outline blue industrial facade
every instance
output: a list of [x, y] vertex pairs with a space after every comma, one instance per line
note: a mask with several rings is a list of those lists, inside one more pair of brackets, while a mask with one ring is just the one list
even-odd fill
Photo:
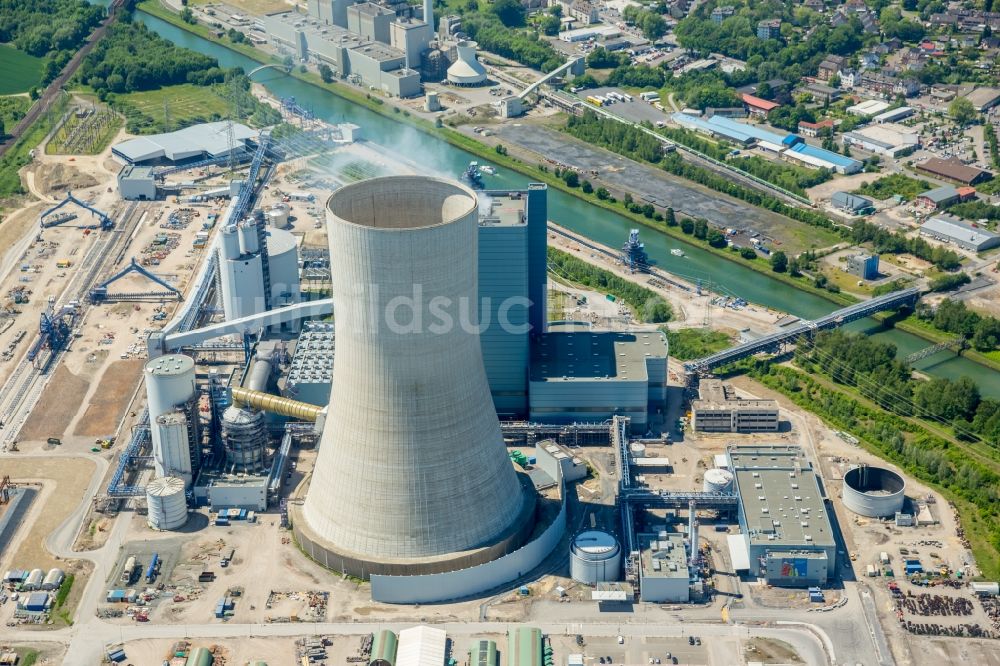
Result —
[[544, 330], [546, 315], [547, 264], [546, 259], [547, 185], [532, 183], [526, 191], [489, 191], [482, 193], [483, 203], [479, 223], [478, 250], [480, 317], [482, 328], [480, 336], [484, 364], [496, 410], [501, 418], [526, 418], [528, 410], [528, 372], [531, 339], [538, 332]]

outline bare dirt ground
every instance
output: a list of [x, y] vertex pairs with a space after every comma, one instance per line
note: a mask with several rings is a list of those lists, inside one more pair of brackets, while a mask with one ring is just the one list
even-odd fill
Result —
[[802, 663], [796, 651], [788, 644], [776, 639], [769, 639], [759, 638], [745, 643], [743, 648], [749, 661], [755, 661], [767, 664], [785, 664]]
[[856, 190], [866, 183], [873, 181], [877, 176], [873, 174], [860, 173], [848, 176], [838, 176], [828, 181], [807, 189], [806, 192], [807, 197], [814, 203], [830, 199], [834, 193], [839, 191], [852, 192]]
[[[241, 666], [253, 660], [258, 660], [277, 665], [297, 663], [295, 649], [295, 638], [270, 638], [253, 638], [228, 641], [193, 641], [190, 648], [217, 646], [216, 656], [225, 656], [225, 663], [231, 666]], [[138, 665], [153, 664], [160, 664], [173, 656], [172, 649], [177, 642], [169, 639], [147, 639], [126, 643], [125, 648], [129, 663]]]
[[50, 642], [27, 644], [9, 644], [5, 642], [0, 645], [0, 651], [6, 651], [11, 648], [24, 658], [24, 656], [31, 652], [37, 652], [37, 659], [34, 666], [54, 666], [61, 663], [66, 651], [65, 646], [54, 642]]
[[98, 185], [98, 180], [90, 173], [81, 170], [72, 165], [59, 162], [48, 162], [39, 165], [33, 172], [34, 189], [47, 196], [61, 198], [67, 191], [80, 190]]
[[142, 371], [143, 361], [134, 359], [112, 362], [105, 371], [98, 385], [97, 391], [88, 402], [87, 408], [73, 430], [73, 434], [77, 436], [97, 437], [114, 432], [127, 406], [127, 396], [134, 391]]
[[29, 417], [19, 435], [19, 440], [45, 440], [50, 437], [61, 438], [66, 432], [80, 404], [80, 399], [86, 392], [90, 384], [90, 378], [74, 374], [64, 365], [60, 365], [39, 399], [38, 404]]

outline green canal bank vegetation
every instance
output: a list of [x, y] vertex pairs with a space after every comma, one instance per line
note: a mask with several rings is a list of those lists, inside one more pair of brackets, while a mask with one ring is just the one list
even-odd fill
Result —
[[974, 383], [967, 378], [921, 380], [913, 379], [908, 365], [896, 359], [896, 347], [861, 335], [834, 331], [818, 333], [813, 344], [801, 343], [794, 356], [794, 365], [779, 365], [758, 357], [735, 364], [730, 371], [744, 371], [770, 388], [783, 393], [797, 405], [818, 415], [835, 427], [853, 433], [869, 451], [896, 464], [921, 481], [939, 489], [956, 507], [982, 574], [994, 580], [1000, 573], [1000, 514], [996, 508], [1000, 499], [1000, 401], [982, 398]]
[[730, 347], [733, 343], [732, 337], [725, 332], [704, 328], [692, 328], [670, 329], [662, 326], [662, 331], [666, 334], [670, 356], [682, 361], [687, 361], [710, 355]]
[[251, 93], [251, 81], [240, 68], [222, 69], [216, 59], [176, 45], [158, 35], [141, 23], [133, 21], [120, 21], [111, 28], [106, 36], [82, 62], [77, 77], [78, 84], [93, 92], [125, 117], [127, 130], [134, 134], [148, 134], [175, 130], [196, 123], [224, 119], [232, 112], [233, 117], [259, 127], [281, 122], [280, 112], [256, 99]]
[[595, 266], [559, 249], [549, 247], [547, 251], [548, 269], [552, 274], [563, 281], [599, 291], [623, 302], [630, 307], [640, 321], [651, 323], [664, 323], [670, 321], [674, 313], [669, 303], [651, 290], [601, 268]]
[[48, 110], [35, 121], [21, 137], [0, 159], [0, 199], [27, 193], [21, 182], [18, 171], [31, 161], [32, 150], [41, 143], [58, 122], [60, 118], [67, 108], [70, 99], [69, 95], [60, 95]]

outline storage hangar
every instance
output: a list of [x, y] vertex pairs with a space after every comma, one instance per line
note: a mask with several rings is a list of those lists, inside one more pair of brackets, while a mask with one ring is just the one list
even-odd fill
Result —
[[981, 252], [996, 247], [1000, 244], [1000, 235], [981, 227], [974, 227], [966, 223], [953, 218], [939, 217], [927, 219], [920, 228], [920, 233], [940, 241], [950, 243], [967, 250], [975, 252]]
[[814, 471], [801, 448], [787, 445], [732, 446], [727, 449], [732, 465], [740, 500], [739, 521], [749, 560], [751, 573], [773, 586], [802, 587], [824, 584], [836, 570], [837, 552], [830, 512], [821, 493]]
[[[172, 132], [133, 138], [115, 145], [112, 149], [113, 156], [126, 164], [153, 166], [160, 164], [185, 164], [213, 158], [225, 157], [230, 153], [228, 121], [219, 121], [194, 125]], [[249, 127], [239, 123], [232, 123], [232, 133], [234, 141], [233, 151], [243, 152], [248, 150], [247, 143], [257, 138], [257, 132]]]
[[971, 186], [990, 179], [994, 176], [988, 171], [965, 164], [955, 157], [944, 159], [933, 157], [915, 166], [917, 170], [951, 181], [961, 184]]
[[607, 420], [615, 415], [630, 416], [633, 430], [645, 433], [649, 420], [649, 408], [662, 409], [666, 396], [667, 358], [667, 343], [665, 335], [659, 331], [628, 333], [591, 331], [586, 323], [550, 324], [550, 331], [537, 339], [531, 350], [530, 383], [530, 420], [545, 423], [566, 423]]
[[903, 510], [905, 498], [905, 481], [901, 475], [888, 469], [866, 465], [861, 465], [850, 470], [844, 475], [842, 497], [845, 506], [856, 513], [868, 517], [890, 517]]
[[505, 657], [507, 666], [542, 666], [543, 660], [543, 639], [541, 629], [521, 626], [508, 632], [508, 648]]
[[386, 629], [382, 629], [374, 634], [371, 653], [369, 659], [369, 666], [396, 666], [398, 637], [395, 633]]
[[398, 647], [395, 666], [442, 666], [445, 662], [447, 639], [445, 630], [423, 625], [402, 629], [399, 633]]
[[677, 603], [690, 601], [690, 574], [683, 534], [662, 532], [658, 534], [638, 534], [637, 538], [640, 545], [640, 596], [642, 601], [656, 603]]
[[856, 146], [871, 153], [893, 157], [898, 157], [906, 155], [912, 152], [920, 146], [919, 134], [915, 131], [893, 123], [886, 123], [879, 125], [873, 125], [848, 132], [843, 135], [843, 142], [847, 145]]
[[865, 197], [841, 191], [833, 193], [831, 200], [831, 205], [837, 209], [852, 215], [866, 215], [874, 212], [874, 208], [873, 201]]

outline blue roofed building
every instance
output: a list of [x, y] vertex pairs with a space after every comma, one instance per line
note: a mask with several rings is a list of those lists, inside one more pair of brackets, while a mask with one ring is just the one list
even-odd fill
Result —
[[859, 161], [806, 143], [802, 137], [791, 133], [781, 134], [753, 125], [716, 115], [709, 118], [704, 118], [682, 113], [673, 113], [672, 120], [683, 127], [729, 141], [745, 147], [754, 146], [777, 154], [811, 168], [825, 168], [841, 174], [852, 174], [861, 171], [863, 163]]

